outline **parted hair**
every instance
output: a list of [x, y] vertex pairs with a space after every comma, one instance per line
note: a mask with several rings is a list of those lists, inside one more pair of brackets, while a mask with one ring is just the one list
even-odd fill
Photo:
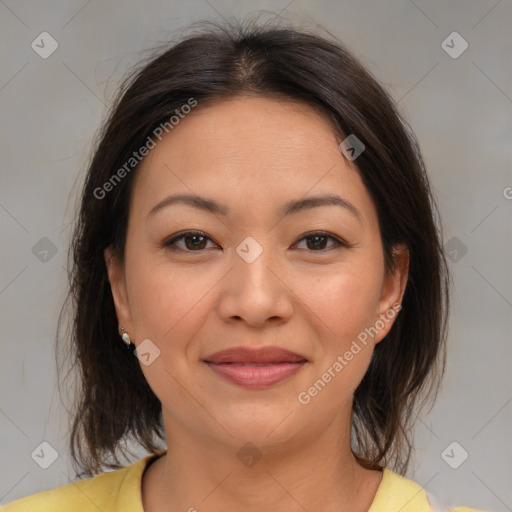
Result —
[[[132, 349], [126, 350], [121, 339], [104, 257], [106, 247], [112, 247], [116, 256], [123, 262], [130, 200], [138, 164], [102, 197], [97, 193], [152, 135], [156, 127], [169, 120], [191, 98], [198, 102], [196, 108], [244, 94], [302, 102], [327, 115], [341, 138], [354, 134], [366, 147], [354, 163], [376, 206], [387, 272], [394, 268], [392, 249], [397, 242], [407, 244], [410, 257], [409, 273], [401, 310], [387, 336], [375, 346], [370, 365], [354, 394], [352, 417], [352, 453], [362, 466], [369, 469], [388, 467], [405, 475], [413, 452], [412, 430], [423, 407], [437, 395], [445, 367], [450, 275], [443, 250], [441, 222], [416, 137], [391, 97], [352, 52], [333, 35], [274, 21], [263, 23], [253, 20], [222, 23], [202, 22], [194, 31], [155, 50], [124, 78], [96, 138], [80, 195], [80, 202], [68, 255], [69, 291], [59, 317], [57, 348], [64, 351], [76, 382], [70, 417], [70, 451], [78, 476], [98, 474], [103, 467], [120, 468], [119, 453], [127, 455], [122, 443], [131, 440], [152, 454], [159, 452], [165, 439], [161, 403], [148, 384]], [[69, 308], [66, 336], [60, 336], [64, 308]]]

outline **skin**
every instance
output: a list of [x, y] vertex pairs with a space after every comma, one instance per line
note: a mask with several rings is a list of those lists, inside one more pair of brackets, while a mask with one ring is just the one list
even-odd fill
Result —
[[[376, 208], [354, 165], [338, 150], [340, 140], [327, 118], [304, 104], [245, 96], [194, 109], [146, 157], [136, 177], [131, 201], [124, 264], [116, 259], [109, 248], [104, 252], [118, 319], [136, 345], [149, 338], [161, 352], [149, 366], [140, 364], [146, 379], [162, 403], [168, 451], [148, 468], [142, 478], [142, 499], [145, 512], [201, 510], [216, 511], [368, 511], [382, 478], [382, 472], [362, 469], [349, 450], [353, 393], [367, 370], [375, 344], [381, 341], [391, 328], [394, 318], [381, 329], [307, 405], [300, 404], [298, 394], [309, 389], [350, 347], [353, 340], [402, 299], [407, 279], [409, 256], [405, 246], [396, 246], [396, 270], [386, 273]], [[238, 346], [275, 345], [303, 354], [309, 361], [294, 377], [265, 390], [252, 390], [236, 386], [217, 376], [201, 359], [220, 350]], [[277, 210], [287, 201], [335, 192], [358, 208], [360, 219], [348, 209], [333, 205], [317, 207], [284, 217]], [[148, 218], [149, 211], [166, 196], [178, 193], [195, 193], [228, 206], [228, 216], [217, 215], [182, 204], [167, 206]], [[248, 235], [254, 238], [264, 251], [256, 260], [248, 264], [235, 250]], [[242, 464], [236, 454], [248, 441], [254, 444], [262, 458], [252, 467]], [[208, 239], [180, 239], [173, 250], [160, 245], [172, 235], [187, 230], [201, 230]], [[326, 231], [348, 243], [349, 247], [337, 246], [335, 240], [303, 238], [316, 229]]]

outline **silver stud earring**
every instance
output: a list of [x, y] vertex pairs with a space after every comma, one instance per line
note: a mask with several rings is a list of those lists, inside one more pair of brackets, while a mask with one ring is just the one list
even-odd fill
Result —
[[130, 336], [129, 336], [127, 332], [125, 332], [125, 329], [121, 327], [120, 329], [121, 333], [121, 336], [127, 348], [130, 346], [131, 342]]

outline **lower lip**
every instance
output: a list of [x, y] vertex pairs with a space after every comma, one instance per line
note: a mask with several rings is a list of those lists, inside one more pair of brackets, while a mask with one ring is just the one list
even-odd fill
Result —
[[273, 386], [288, 379], [297, 373], [304, 365], [306, 361], [294, 363], [282, 363], [262, 365], [245, 365], [233, 363], [224, 363], [220, 364], [205, 362], [214, 372], [228, 381], [240, 386], [251, 389], [261, 389]]

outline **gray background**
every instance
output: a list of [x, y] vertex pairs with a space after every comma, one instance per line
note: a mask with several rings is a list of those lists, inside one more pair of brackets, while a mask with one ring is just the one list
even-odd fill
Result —
[[[0, 504], [70, 482], [66, 412], [61, 405], [55, 375], [54, 339], [57, 316], [66, 292], [66, 256], [76, 199], [95, 133], [104, 118], [107, 104], [122, 75], [143, 56], [142, 51], [166, 41], [176, 29], [197, 20], [246, 15], [264, 9], [313, 28], [316, 21], [344, 41], [386, 86], [419, 138], [444, 222], [445, 239], [449, 245], [455, 286], [448, 355], [447, 372], [435, 407], [416, 429], [416, 457], [407, 476], [422, 485], [442, 502], [498, 511], [512, 510], [512, 384], [511, 380], [512, 244], [512, 176], [511, 170], [512, 100], [512, 4], [510, 0], [452, 1], [311, 1], [301, 0], [238, 2], [234, 0], [155, 1], [151, 2], [79, 0], [65, 2], [0, 0], [0, 93], [1, 139], [0, 210], [1, 244], [0, 279], [1, 346], [0, 437]], [[42, 469], [30, 456], [46, 440], [60, 455], [48, 469]], [[56, 51], [44, 60], [30, 45], [45, 30], [59, 43]], [[449, 55], [441, 44], [454, 30], [470, 45], [457, 59]], [[459, 463], [465, 450], [470, 455], [456, 470], [449, 466], [441, 455], [453, 441], [458, 443], [445, 459]], [[462, 41], [447, 39], [453, 53], [460, 51]]]

